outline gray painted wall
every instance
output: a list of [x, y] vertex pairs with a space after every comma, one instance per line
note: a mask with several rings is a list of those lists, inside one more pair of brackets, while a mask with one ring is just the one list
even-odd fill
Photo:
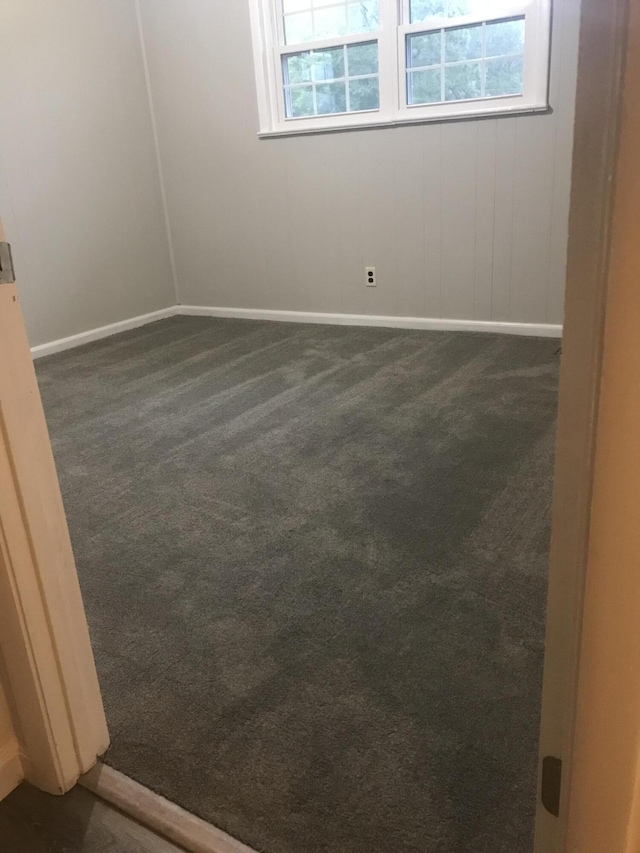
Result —
[[14, 249], [23, 307], [32, 346], [165, 307], [175, 302], [143, 64], [133, 0], [0, 0], [0, 212]]
[[[552, 114], [267, 140], [257, 139], [257, 112], [247, 0], [140, 0], [176, 259], [180, 301], [186, 304], [559, 324], [562, 318], [580, 0], [556, 0], [553, 40], [551, 86]], [[364, 265], [377, 266], [377, 290], [364, 287]]]

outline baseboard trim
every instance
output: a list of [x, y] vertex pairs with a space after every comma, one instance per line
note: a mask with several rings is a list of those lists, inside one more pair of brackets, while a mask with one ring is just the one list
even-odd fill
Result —
[[562, 338], [562, 325], [449, 319], [329, 313], [260, 309], [228, 308], [185, 305], [178, 305], [175, 313], [180, 315], [220, 317], [261, 320], [338, 325], [384, 327], [422, 330], [469, 331], [508, 334], [513, 335]]
[[0, 801], [10, 794], [24, 779], [24, 773], [19, 751], [19, 747], [17, 741], [11, 741], [0, 750]]
[[318, 324], [399, 328], [420, 330], [465, 331], [541, 337], [562, 338], [563, 329], [561, 325], [413, 317], [404, 317], [259, 309], [230, 308], [186, 305], [177, 305], [34, 347], [30, 350], [34, 359], [50, 355], [92, 342], [160, 320], [178, 315], [261, 320]]
[[78, 783], [148, 828], [191, 853], [256, 853], [250, 848], [209, 824], [109, 766], [99, 763], [80, 779]]
[[34, 359], [50, 355], [80, 346], [126, 331], [140, 327], [159, 320], [174, 316], [176, 312], [176, 306], [170, 307], [84, 332], [37, 346], [31, 348], [31, 352]]

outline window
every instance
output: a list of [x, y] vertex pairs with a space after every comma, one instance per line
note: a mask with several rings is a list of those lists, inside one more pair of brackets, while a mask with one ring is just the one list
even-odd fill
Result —
[[545, 110], [547, 103], [551, 0], [250, 0], [261, 132], [266, 135], [472, 116]]

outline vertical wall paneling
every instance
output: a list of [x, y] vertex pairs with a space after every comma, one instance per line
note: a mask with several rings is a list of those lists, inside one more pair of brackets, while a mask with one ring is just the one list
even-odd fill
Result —
[[[396, 129], [384, 129], [359, 134], [359, 177], [358, 181], [361, 231], [360, 239], [364, 264], [361, 273], [361, 285], [365, 289], [365, 314], [397, 315], [397, 285], [396, 200], [397, 196], [394, 178], [395, 172], [394, 166]], [[365, 288], [364, 266], [376, 266], [377, 288]]]
[[[361, 240], [359, 178], [359, 134], [349, 133], [334, 137], [333, 153], [334, 157], [333, 163], [335, 187], [334, 205], [338, 229], [336, 250], [337, 274], [341, 294], [337, 310], [346, 313], [361, 314], [365, 313], [364, 260]], [[276, 144], [281, 140], [273, 140]]]
[[553, 162], [547, 152], [555, 150], [555, 123], [549, 115], [520, 117], [516, 121], [516, 166], [514, 186], [514, 201], [512, 247], [512, 266], [510, 312], [509, 320], [519, 322], [546, 322], [547, 290], [551, 235], [551, 217], [553, 190]]
[[[261, 140], [257, 136], [257, 110], [247, 3], [212, 3], [205, 0], [140, 0], [151, 76], [171, 219], [175, 224], [176, 257], [184, 304], [236, 308], [258, 308], [561, 324], [565, 263], [579, 0], [556, 0], [550, 114]], [[365, 288], [364, 265], [376, 265], [378, 287]]]
[[477, 169], [478, 121], [443, 124], [442, 171], [442, 256], [442, 316], [446, 318], [474, 319], [474, 296], [476, 241]]
[[424, 309], [421, 316], [432, 317], [442, 317], [442, 225], [441, 214], [443, 202], [442, 158], [443, 124], [437, 124], [428, 129], [432, 132], [426, 133], [421, 127], [421, 133], [423, 140], [423, 155], [424, 171], [421, 182], [417, 176], [416, 184], [422, 187], [424, 204], [424, 273], [423, 277], [424, 287]]
[[333, 145], [318, 136], [308, 139], [296, 138], [293, 152], [288, 161], [288, 182], [293, 191], [289, 197], [289, 208], [287, 222], [287, 249], [291, 259], [289, 278], [293, 285], [288, 304], [298, 305], [300, 309], [323, 312], [331, 310], [340, 297], [338, 270], [335, 264], [335, 248], [337, 241], [337, 223], [334, 207]]
[[508, 321], [510, 317], [510, 307], [512, 276], [514, 196], [516, 164], [516, 122], [499, 120], [496, 127], [496, 174], [494, 196], [493, 258], [491, 317], [498, 321]]
[[[266, 140], [257, 138], [257, 106], [247, 2], [213, 3], [208, 0], [140, 0], [141, 17], [181, 302], [194, 305], [561, 324], [562, 318], [580, 0], [555, 0], [550, 114]], [[0, 207], [15, 250], [27, 323], [33, 345], [170, 306], [173, 299], [172, 277], [134, 0], [60, 0], [54, 11], [42, 0], [25, 0], [0, 10], [0, 26], [8, 38], [0, 59], [2, 126], [0, 130]], [[377, 266], [378, 288], [365, 288], [364, 264]]]
[[[231, 238], [240, 243], [237, 251], [251, 250], [251, 244], [257, 234], [251, 227], [252, 217], [259, 217], [257, 232], [260, 254], [259, 263], [239, 280], [244, 289], [243, 307], [256, 307], [301, 310], [308, 304], [311, 288], [317, 284], [317, 271], [313, 269], [312, 241], [314, 230], [321, 231], [323, 218], [320, 208], [320, 201], [314, 187], [298, 184], [304, 172], [304, 164], [299, 160], [298, 138], [284, 139], [285, 146], [273, 145], [269, 142], [258, 151], [255, 159], [247, 162], [250, 180], [245, 193], [245, 205], [253, 209], [245, 222], [237, 215], [233, 217], [239, 237]], [[232, 190], [226, 197], [231, 200], [237, 198]], [[292, 186], [298, 190], [292, 194]], [[232, 211], [236, 205], [230, 204]]]
[[492, 283], [494, 252], [494, 227], [496, 184], [496, 149], [497, 123], [494, 119], [478, 123], [478, 132], [476, 156], [476, 213], [475, 236], [474, 319], [482, 319], [491, 315], [492, 305]]
[[[394, 237], [397, 256], [395, 281], [404, 281], [405, 287], [396, 289], [397, 297], [396, 309], [400, 316], [424, 316], [425, 264], [425, 194], [422, 180], [415, 178], [424, 174], [424, 135], [420, 127], [409, 127], [396, 131], [393, 163], [394, 205]], [[383, 287], [388, 287], [388, 283], [383, 281]]]

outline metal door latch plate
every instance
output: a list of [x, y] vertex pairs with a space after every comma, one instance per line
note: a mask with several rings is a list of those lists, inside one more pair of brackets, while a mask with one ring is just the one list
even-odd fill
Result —
[[552, 756], [548, 756], [543, 759], [541, 800], [544, 806], [552, 815], [558, 817], [560, 813], [561, 787], [562, 781], [562, 760]]
[[10, 244], [5, 242], [0, 242], [0, 284], [10, 284], [15, 282], [14, 268], [13, 263]]

